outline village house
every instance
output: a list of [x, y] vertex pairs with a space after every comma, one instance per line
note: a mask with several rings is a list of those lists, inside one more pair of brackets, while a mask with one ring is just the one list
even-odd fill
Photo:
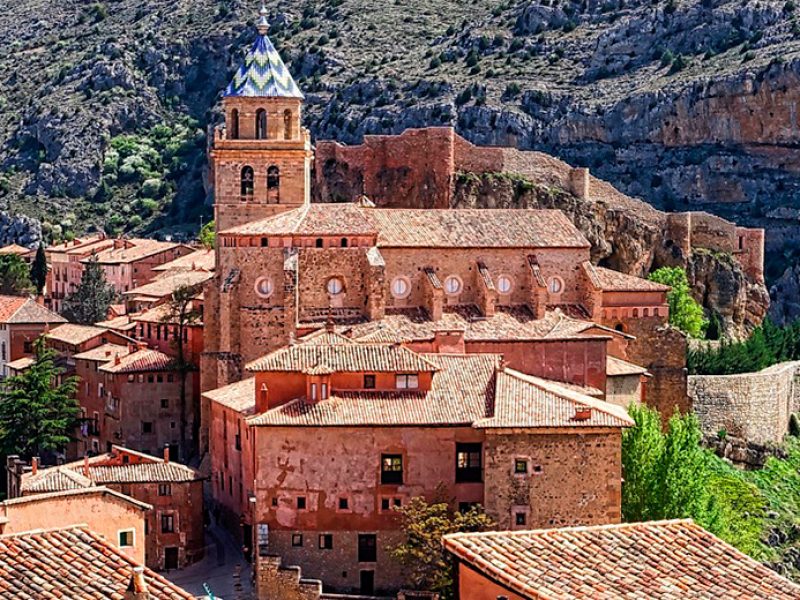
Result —
[[418, 495], [431, 499], [441, 492], [460, 511], [479, 503], [500, 528], [544, 527], [619, 522], [621, 514], [621, 430], [633, 424], [624, 409], [555, 383], [502, 366], [500, 354], [417, 353], [397, 344], [352, 341], [328, 329], [247, 364], [253, 377], [205, 395], [211, 403], [212, 490], [229, 521], [245, 520], [244, 544], [253, 547], [246, 536], [254, 534], [260, 551], [281, 556], [284, 564], [300, 566], [304, 576], [321, 579], [329, 590], [367, 594], [398, 589], [404, 582], [401, 568], [389, 553], [401, 538], [394, 510]]
[[[52, 326], [65, 323], [66, 319], [42, 306], [33, 299], [28, 297], [0, 295], [0, 379], [6, 377], [10, 374], [7, 368], [8, 363], [32, 357], [34, 350], [34, 341]], [[18, 362], [14, 366], [21, 366]]]
[[202, 284], [213, 277], [213, 273], [202, 269], [188, 270], [184, 268], [157, 272], [155, 278], [148, 283], [134, 288], [124, 293], [126, 312], [130, 314], [145, 311], [168, 302], [175, 291], [183, 287], [202, 289]]
[[106, 600], [110, 598], [122, 600], [194, 600], [194, 596], [147, 568], [141, 566], [116, 547], [112, 542], [83, 525], [51, 529], [41, 529], [0, 536], [0, 593], [9, 600], [55, 600], [59, 599], [80, 600]]
[[457, 568], [455, 596], [456, 600], [538, 600], [544, 598], [610, 600], [681, 600], [687, 598], [710, 600], [725, 598], [786, 600], [800, 598], [800, 587], [706, 531], [690, 520], [663, 521], [526, 531], [508, 531], [452, 534], [444, 537], [444, 546], [455, 560]]
[[[196, 395], [198, 375], [196, 371], [186, 372], [185, 405], [185, 424], [181, 396], [181, 373], [171, 356], [136, 341], [126, 345], [106, 344], [75, 355], [75, 371], [80, 380], [77, 397], [85, 420], [78, 437], [78, 449], [91, 454], [108, 451], [112, 445], [121, 444], [145, 453], [159, 452], [161, 448], [169, 447], [174, 459], [187, 459], [193, 438], [194, 401]], [[181, 447], [182, 427], [185, 427], [185, 446]]]
[[[147, 513], [154, 508], [150, 505], [103, 486], [94, 486], [18, 497], [0, 502], [0, 536], [38, 529], [48, 529], [84, 525], [111, 543], [137, 563], [145, 564], [145, 521]], [[12, 474], [19, 464], [17, 457], [9, 457], [8, 465]]]
[[204, 554], [203, 477], [198, 471], [169, 460], [169, 450], [165, 449], [163, 459], [114, 445], [110, 452], [56, 467], [40, 468], [34, 462], [29, 470], [17, 468], [14, 473], [9, 473], [9, 494], [23, 497], [104, 486], [151, 507], [145, 516], [144, 537], [146, 564], [156, 570], [168, 570], [180, 568], [199, 560]]
[[74, 373], [74, 356], [81, 353], [105, 344], [125, 345], [135, 340], [108, 329], [101, 327], [71, 323], [65, 323], [47, 331], [44, 336], [46, 345], [57, 353], [70, 374]]

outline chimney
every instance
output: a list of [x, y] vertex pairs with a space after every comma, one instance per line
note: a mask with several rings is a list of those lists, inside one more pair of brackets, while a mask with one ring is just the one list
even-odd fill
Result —
[[33, 457], [31, 461], [31, 473], [32, 475], [36, 475], [38, 471], [39, 461], [39, 457]]
[[132, 342], [128, 344], [128, 349], [130, 353], [135, 353], [138, 349], [138, 345], [136, 342]]
[[590, 419], [592, 415], [592, 410], [590, 406], [579, 404], [575, 405], [575, 413], [573, 419], [575, 421], [586, 421]]
[[434, 352], [440, 353], [457, 354], [465, 354], [465, 329], [453, 328], [451, 329], [437, 329], [434, 333], [434, 338], [433, 342], [434, 348]]
[[163, 454], [164, 464], [168, 464], [170, 460], [170, 450], [168, 445], [165, 445], [165, 446], [163, 450]]
[[115, 354], [114, 359], [114, 364], [117, 365], [121, 364], [121, 359], [119, 355], [120, 354]]
[[84, 455], [83, 471], [83, 475], [87, 478], [89, 478], [89, 459], [88, 455]]
[[144, 567], [140, 566], [134, 567], [127, 587], [124, 596], [124, 600], [152, 600], [146, 583], [144, 573]]

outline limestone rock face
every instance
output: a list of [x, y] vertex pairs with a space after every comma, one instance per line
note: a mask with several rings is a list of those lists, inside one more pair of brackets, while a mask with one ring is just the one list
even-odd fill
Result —
[[787, 269], [778, 280], [774, 283], [770, 289], [770, 294], [772, 298], [772, 302], [769, 312], [769, 316], [772, 321], [777, 324], [788, 324], [800, 318], [800, 266], [795, 266]]

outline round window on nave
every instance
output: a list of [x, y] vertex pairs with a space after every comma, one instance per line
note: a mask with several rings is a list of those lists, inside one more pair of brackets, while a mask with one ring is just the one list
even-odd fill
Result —
[[274, 291], [274, 285], [271, 277], [261, 277], [256, 280], [255, 286], [255, 291], [257, 295], [263, 298], [269, 298]]

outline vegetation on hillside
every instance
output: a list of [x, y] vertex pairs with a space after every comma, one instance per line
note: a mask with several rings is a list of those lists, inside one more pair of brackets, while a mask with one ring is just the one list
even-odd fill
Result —
[[14, 254], [0, 256], [0, 294], [7, 295], [24, 295], [30, 293], [34, 288], [30, 278], [30, 272], [27, 263], [20, 257]]
[[690, 348], [687, 354], [687, 364], [690, 374], [701, 375], [721, 375], [754, 372], [784, 361], [800, 360], [800, 320], [781, 328], [775, 325], [767, 318], [762, 324], [754, 329], [748, 338], [741, 341], [724, 339], [715, 345], [700, 345]]
[[685, 268], [677, 267], [662, 267], [651, 273], [648, 278], [655, 282], [670, 286], [671, 290], [667, 293], [667, 299], [669, 306], [669, 322], [692, 338], [702, 338], [708, 323], [704, 318], [702, 306], [692, 297]]

